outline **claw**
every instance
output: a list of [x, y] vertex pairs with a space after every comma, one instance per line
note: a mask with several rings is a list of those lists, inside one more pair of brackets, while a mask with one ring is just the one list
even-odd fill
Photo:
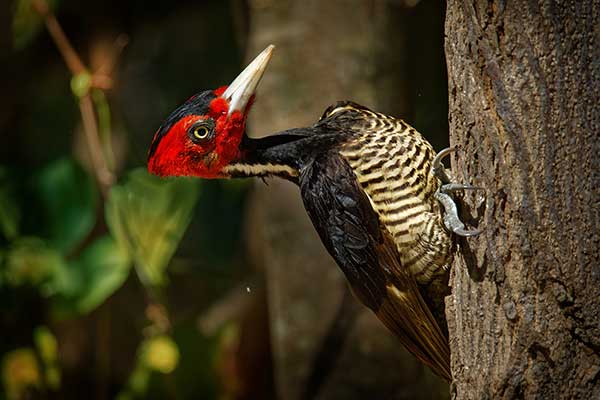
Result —
[[476, 186], [468, 185], [464, 184], [449, 183], [445, 184], [440, 187], [440, 191], [444, 193], [450, 193], [463, 190], [484, 190], [484, 188]]
[[482, 231], [478, 229], [470, 230], [465, 229], [465, 226], [458, 216], [458, 212], [455, 201], [447, 194], [441, 191], [435, 192], [435, 198], [441, 203], [445, 210], [445, 213], [443, 219], [446, 229], [459, 236], [467, 237], [478, 236]]
[[450, 179], [448, 176], [443, 164], [442, 165], [442, 160], [446, 157], [452, 152], [456, 150], [454, 147], [449, 147], [440, 151], [433, 159], [431, 168], [430, 173], [432, 174], [446, 184], [450, 183]]
[[459, 228], [453, 231], [456, 235], [464, 237], [470, 237], [477, 236], [483, 232], [483, 230], [481, 229], [468, 230]]
[[443, 219], [445, 227], [451, 232], [459, 236], [466, 237], [478, 236], [483, 231], [479, 229], [468, 230], [458, 216], [458, 212], [456, 204], [450, 195], [450, 193], [463, 190], [483, 190], [483, 188], [470, 185], [452, 183], [441, 161], [452, 152], [456, 150], [453, 146], [439, 152], [433, 160], [430, 173], [439, 179], [443, 184], [435, 194], [436, 198], [444, 208], [445, 212]]

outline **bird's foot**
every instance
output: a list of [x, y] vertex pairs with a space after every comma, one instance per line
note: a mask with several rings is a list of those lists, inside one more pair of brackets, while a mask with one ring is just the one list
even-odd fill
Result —
[[457, 235], [465, 237], [470, 237], [479, 235], [483, 230], [478, 229], [470, 230], [465, 228], [464, 224], [460, 219], [458, 215], [458, 210], [455, 202], [451, 195], [453, 192], [465, 190], [483, 190], [483, 188], [470, 185], [452, 183], [442, 163], [443, 158], [449, 155], [456, 148], [450, 147], [439, 152], [432, 162], [431, 173], [440, 180], [443, 184], [435, 194], [435, 198], [440, 202], [446, 212], [443, 217], [445, 228]]
[[[456, 203], [448, 193], [444, 191], [444, 186], [455, 185], [453, 184], [447, 184], [449, 185], [444, 185], [435, 193], [435, 197], [443, 207], [445, 211], [443, 219], [445, 227], [451, 232], [459, 236], [468, 237], [479, 235], [482, 231], [481, 229], [467, 230], [464, 224], [459, 218]], [[478, 189], [474, 187], [467, 187], [464, 189]], [[464, 187], [469, 185], [460, 185]]]

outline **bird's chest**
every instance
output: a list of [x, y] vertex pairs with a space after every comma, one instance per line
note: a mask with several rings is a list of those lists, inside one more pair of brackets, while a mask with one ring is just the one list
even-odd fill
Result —
[[387, 132], [383, 134], [366, 133], [361, 137], [343, 147], [341, 153], [347, 160], [353, 169], [362, 188], [368, 196], [374, 209], [378, 213], [380, 221], [393, 237], [402, 259], [403, 265], [408, 266], [416, 277], [423, 274], [429, 277], [437, 268], [446, 265], [451, 243], [449, 236], [441, 227], [439, 206], [433, 195], [439, 186], [439, 181], [429, 173], [435, 154], [431, 146], [413, 128], [409, 130]]

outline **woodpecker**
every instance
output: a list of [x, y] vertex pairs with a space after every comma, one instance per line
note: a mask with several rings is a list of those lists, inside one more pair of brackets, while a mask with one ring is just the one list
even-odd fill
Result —
[[455, 203], [450, 195], [454, 190], [475, 189], [468, 185], [452, 184], [440, 160], [452, 150], [447, 149], [437, 154], [421, 134], [402, 120], [376, 112], [350, 101], [341, 101], [327, 108], [319, 120], [313, 126], [291, 129], [258, 139], [249, 138], [245, 133], [245, 122], [259, 82], [274, 51], [272, 44], [259, 54], [230, 85], [195, 95], [170, 114], [155, 134], [148, 154], [148, 170], [158, 176], [194, 176], [204, 178], [279, 177], [298, 184], [306, 210], [324, 245], [344, 273], [355, 296], [377, 316], [389, 330], [396, 334], [405, 347], [437, 374], [450, 382], [450, 355], [444, 309], [444, 298], [449, 292], [447, 278], [455, 241], [453, 235], [470, 236], [478, 234], [477, 230], [467, 230], [458, 217]]

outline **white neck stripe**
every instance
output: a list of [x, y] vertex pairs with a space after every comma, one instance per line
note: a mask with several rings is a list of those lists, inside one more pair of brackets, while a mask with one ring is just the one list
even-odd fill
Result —
[[298, 177], [298, 171], [291, 167], [286, 165], [278, 165], [269, 163], [267, 164], [239, 164], [232, 164], [224, 167], [223, 172], [230, 175], [234, 175], [238, 174], [246, 176], [256, 176], [279, 175], [286, 175], [292, 177]]

